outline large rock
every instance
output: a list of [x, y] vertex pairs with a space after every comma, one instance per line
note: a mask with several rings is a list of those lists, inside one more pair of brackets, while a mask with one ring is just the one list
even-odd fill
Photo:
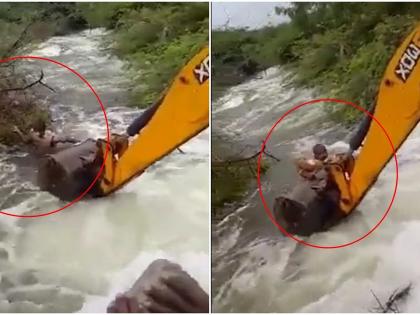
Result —
[[277, 197], [274, 202], [273, 213], [277, 223], [283, 227], [288, 233], [303, 236], [307, 236], [324, 230], [337, 222], [340, 217], [340, 211], [338, 203], [332, 201], [331, 195], [338, 193], [330, 187], [331, 191], [318, 193], [312, 187], [313, 183], [309, 181], [302, 181], [297, 185], [289, 195]]
[[[38, 171], [38, 184], [41, 189], [49, 192], [62, 200], [69, 201], [73, 200], [78, 197], [87, 189], [99, 172], [100, 165], [93, 165], [96, 155], [98, 149], [95, 140], [89, 139], [84, 142], [54, 154], [47, 155], [41, 159]], [[93, 187], [89, 193], [94, 196], [96, 187]]]

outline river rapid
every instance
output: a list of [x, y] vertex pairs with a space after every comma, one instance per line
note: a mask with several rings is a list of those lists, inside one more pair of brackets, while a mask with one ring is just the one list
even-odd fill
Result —
[[[412, 283], [411, 294], [397, 305], [401, 312], [418, 312], [420, 292], [420, 209], [417, 205], [418, 177], [420, 173], [420, 129], [416, 128], [398, 152], [399, 170], [399, 182], [397, 195], [393, 207], [383, 224], [365, 240], [348, 247], [337, 249], [320, 249], [299, 245], [294, 240], [284, 237], [269, 219], [265, 212], [256, 188], [256, 183], [252, 183], [248, 195], [223, 220], [212, 226], [212, 281], [213, 311], [220, 312], [364, 312], [374, 311], [378, 306], [372, 291], [384, 305], [394, 291]], [[244, 83], [230, 88], [219, 98], [213, 102], [213, 131], [231, 142], [231, 151], [227, 155], [240, 151], [245, 147], [258, 148], [273, 124], [289, 109], [305, 101], [322, 96], [312, 91], [292, 87], [293, 75], [279, 68], [271, 68]], [[268, 151], [281, 159], [281, 163], [269, 160], [271, 167], [262, 179], [262, 189], [268, 204], [271, 208], [275, 197], [291, 189], [298, 179], [292, 159], [302, 155], [308, 155], [313, 145], [320, 142], [325, 143], [331, 152], [345, 151], [351, 131], [330, 120], [323, 103], [304, 107], [291, 114], [276, 128], [267, 144]], [[379, 221], [391, 199], [396, 178], [394, 162], [390, 162], [356, 211], [349, 219], [326, 232], [318, 233], [303, 239], [313, 245], [332, 246], [348, 243], [365, 234]]]
[[[82, 201], [56, 214], [38, 218], [18, 218], [4, 215], [0, 216], [0, 312], [104, 312], [109, 302], [116, 294], [129, 288], [150, 262], [158, 258], [167, 258], [179, 263], [208, 291], [209, 283], [209, 216], [208, 212], [209, 194], [209, 132], [205, 131], [181, 147], [185, 154], [175, 152], [155, 164], [142, 175], [111, 196], [98, 200]], [[63, 63], [76, 70], [90, 82], [103, 101], [112, 132], [123, 132], [127, 126], [141, 111], [128, 107], [131, 85], [125, 64], [110, 53], [110, 43], [106, 40], [108, 33], [100, 28], [69, 35], [54, 37], [27, 52], [31, 55], [51, 58]], [[54, 89], [56, 93], [44, 89], [45, 101], [49, 105], [56, 130], [80, 139], [106, 137], [106, 130], [103, 113], [95, 97], [82, 81], [65, 69], [44, 61], [23, 61], [18, 65], [36, 78], [41, 68], [45, 74], [44, 82]], [[40, 214], [59, 208], [65, 204], [48, 193], [40, 191], [32, 182], [37, 172], [33, 162], [23, 153], [11, 153], [2, 148], [0, 155], [1, 180], [0, 185], [0, 202], [2, 210], [15, 214]]]

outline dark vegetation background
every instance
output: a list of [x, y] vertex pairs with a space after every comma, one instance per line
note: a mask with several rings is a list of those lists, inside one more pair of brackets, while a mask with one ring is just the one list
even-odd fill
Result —
[[[287, 7], [277, 7], [276, 13], [289, 15], [290, 22], [273, 27], [266, 27], [256, 30], [226, 28], [212, 31], [212, 65], [213, 83], [226, 88], [232, 81], [226, 79], [224, 70], [230, 68], [242, 78], [257, 71], [276, 65], [282, 65], [296, 74], [295, 83], [302, 86], [318, 88], [323, 96], [342, 98], [356, 103], [366, 108], [374, 101], [379, 84], [388, 62], [398, 46], [405, 37], [414, 27], [420, 16], [420, 4], [411, 2], [363, 3], [310, 3], [300, 2], [291, 4]], [[352, 122], [358, 117], [359, 112], [351, 108], [341, 111], [340, 121]]]

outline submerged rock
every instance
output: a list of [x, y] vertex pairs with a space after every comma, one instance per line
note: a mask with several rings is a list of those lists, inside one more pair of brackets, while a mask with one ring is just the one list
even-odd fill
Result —
[[35, 272], [31, 270], [29, 270], [24, 272], [20, 275], [18, 280], [20, 284], [25, 285], [33, 285], [39, 282], [38, 281], [38, 280], [35, 274], [34, 274]]
[[0, 291], [4, 292], [13, 287], [14, 287], [15, 284], [6, 276], [4, 275], [1, 276], [0, 285]]
[[7, 260], [9, 259], [9, 255], [8, 251], [4, 248], [0, 248], [0, 260]]

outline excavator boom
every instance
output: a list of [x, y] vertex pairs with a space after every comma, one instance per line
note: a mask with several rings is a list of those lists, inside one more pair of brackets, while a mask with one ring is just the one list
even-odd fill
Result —
[[[38, 170], [38, 184], [42, 190], [48, 191], [62, 200], [75, 200], [91, 186], [88, 195], [92, 197], [98, 197], [105, 196], [120, 188], [129, 181], [143, 172], [148, 167], [208, 127], [209, 121], [209, 55], [208, 48], [202, 48], [181, 70], [175, 78], [164, 96], [151, 108], [128, 128], [129, 135], [133, 136], [132, 130], [139, 130], [130, 144], [126, 135], [114, 135], [110, 143], [102, 139], [88, 139], [84, 142], [56, 153], [47, 155], [42, 158]], [[92, 185], [100, 169], [104, 161], [103, 171], [98, 180]], [[109, 152], [105, 154], [108, 146]]]
[[[145, 127], [139, 133], [120, 158], [116, 159], [112, 150], [107, 155], [103, 177], [100, 182], [101, 192], [106, 195], [120, 188], [133, 178], [139, 175], [148, 167], [208, 127], [209, 123], [209, 48], [204, 48], [185, 65], [175, 78], [155, 113]], [[103, 141], [103, 146], [108, 145]]]
[[[407, 37], [396, 51], [389, 63], [380, 85], [376, 106], [371, 114], [383, 126], [390, 138], [395, 149], [399, 148], [417, 125], [420, 118], [420, 68], [417, 64], [420, 57], [420, 25], [418, 25], [412, 33]], [[332, 173], [342, 194], [340, 207], [344, 213], [348, 214], [357, 206], [374, 183], [385, 166], [392, 157], [394, 152], [384, 131], [376, 121], [372, 121], [370, 125], [361, 150], [355, 161], [354, 167], [349, 180], [345, 179], [342, 171], [338, 168], [333, 168]]]

